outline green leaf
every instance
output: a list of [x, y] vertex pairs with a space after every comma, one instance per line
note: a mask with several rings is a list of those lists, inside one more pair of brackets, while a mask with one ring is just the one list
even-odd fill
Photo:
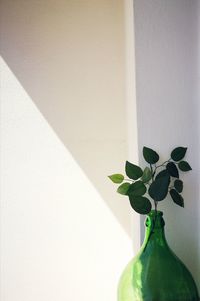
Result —
[[130, 196], [141, 196], [145, 194], [147, 189], [146, 188], [146, 187], [142, 181], [138, 181], [130, 185], [129, 189], [127, 193]]
[[174, 189], [171, 189], [170, 192], [171, 197], [174, 202], [175, 203], [180, 206], [183, 207], [184, 207], [184, 200], [182, 196]]
[[109, 176], [108, 176], [111, 180], [113, 182], [118, 184], [123, 182], [124, 178], [124, 176], [120, 174], [114, 174]]
[[129, 198], [131, 206], [137, 213], [142, 214], [148, 214], [151, 210], [152, 206], [151, 203], [148, 198], [140, 196], [137, 197], [133, 196], [129, 196]]
[[178, 163], [178, 166], [180, 170], [186, 172], [192, 170], [192, 169], [188, 162], [184, 161], [182, 161]]
[[186, 153], [187, 149], [187, 147], [178, 147], [174, 149], [171, 153], [171, 158], [175, 161], [179, 161], [183, 159]]
[[148, 189], [149, 194], [153, 200], [157, 201], [161, 201], [165, 199], [168, 193], [168, 189], [170, 181], [170, 177], [169, 175], [165, 175], [165, 176], [158, 178], [150, 185], [149, 190]]
[[179, 179], [175, 180], [174, 185], [175, 188], [180, 194], [183, 190], [183, 181], [181, 180], [177, 180]]
[[163, 170], [157, 174], [155, 180], [156, 180], [160, 178], [165, 176], [169, 176], [169, 172], [165, 169]]
[[145, 167], [141, 180], [145, 183], [149, 182], [151, 178], [152, 177], [150, 168], [149, 167]]
[[136, 180], [140, 178], [143, 174], [143, 173], [142, 169], [138, 166], [131, 163], [127, 161], [126, 162], [125, 168], [126, 174], [130, 179]]
[[127, 193], [131, 184], [126, 182], [122, 184], [118, 187], [117, 192], [123, 195], [127, 195]]
[[150, 164], [156, 164], [154, 163], [158, 162], [159, 158], [159, 155], [153, 150], [151, 148], [143, 147], [143, 156], [146, 162], [148, 162]]
[[179, 172], [175, 164], [176, 163], [170, 162], [169, 162], [166, 167], [167, 171], [169, 172], [170, 176], [177, 178], [179, 178]]

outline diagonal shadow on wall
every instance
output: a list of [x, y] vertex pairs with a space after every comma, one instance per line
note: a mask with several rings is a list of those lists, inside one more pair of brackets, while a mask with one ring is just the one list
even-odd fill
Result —
[[28, 1], [20, 0], [15, 1], [7, 0], [1, 2], [1, 52], [2, 56], [33, 100], [43, 115], [100, 193], [127, 233], [130, 235], [129, 203], [115, 194], [115, 189], [106, 177], [111, 173], [124, 170], [124, 162], [126, 158], [126, 134], [125, 79], [124, 21], [123, 1], [104, 0], [100, 1]]

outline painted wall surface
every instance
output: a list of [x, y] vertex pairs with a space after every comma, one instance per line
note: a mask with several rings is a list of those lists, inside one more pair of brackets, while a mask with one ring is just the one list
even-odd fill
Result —
[[89, 301], [116, 300], [117, 283], [122, 269], [132, 255], [130, 233], [130, 211], [128, 202], [116, 194], [112, 183], [107, 180], [107, 175], [124, 169], [124, 162], [127, 157], [126, 94], [127, 63], [125, 61], [125, 33], [124, 2], [119, 0], [66, 1], [58, 0], [29, 1], [21, 0], [2, 0], [1, 5], [1, 73], [2, 77], [1, 114], [1, 236], [1, 279], [0, 300], [5, 301], [53, 301], [58, 300]]
[[1, 60], [2, 87], [1, 114], [1, 222], [1, 242], [0, 257], [1, 267], [0, 296], [2, 301], [18, 301], [92, 300], [116, 300], [117, 285], [119, 276], [131, 254], [131, 241], [115, 217], [77, 163], [38, 110], [26, 92], [6, 64]]
[[197, 67], [199, 58], [198, 45], [199, 27], [198, 21], [200, 14], [198, 5], [200, 1], [180, 0], [171, 1], [153, 0], [135, 0], [134, 10], [135, 14], [136, 73], [136, 82], [138, 117], [138, 126], [139, 148], [141, 152], [143, 145], [149, 146], [159, 151], [163, 159], [168, 158], [171, 150], [178, 145], [188, 146], [187, 158], [193, 167], [193, 171], [183, 176], [185, 184], [184, 192], [185, 204], [185, 210], [173, 205], [170, 199], [162, 203], [160, 207], [165, 213], [167, 238], [172, 248], [191, 270], [200, 288], [200, 195], [199, 187], [200, 179], [200, 147], [199, 140], [200, 136], [199, 123], [200, 118], [199, 101], [199, 80]]
[[46, 119], [58, 135], [61, 140], [74, 157], [78, 163], [101, 194], [104, 200], [114, 213], [126, 231], [130, 236], [129, 204], [123, 202], [120, 196], [115, 193], [112, 184], [108, 182], [107, 176], [114, 171], [124, 171], [124, 162], [127, 157], [126, 93], [125, 32], [125, 9], [123, 0], [94, 0], [80, 1], [47, 0], [37, 1], [15, 0], [1, 0], [1, 54], [6, 62]]

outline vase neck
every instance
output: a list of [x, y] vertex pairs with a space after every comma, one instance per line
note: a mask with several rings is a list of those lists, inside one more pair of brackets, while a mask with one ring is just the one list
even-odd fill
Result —
[[154, 244], [162, 246], [167, 245], [167, 241], [166, 241], [164, 228], [165, 224], [163, 217], [163, 213], [160, 211], [158, 211], [152, 210], [148, 215], [145, 222], [146, 228], [145, 237], [143, 245], [146, 249], [147, 245], [151, 245]]

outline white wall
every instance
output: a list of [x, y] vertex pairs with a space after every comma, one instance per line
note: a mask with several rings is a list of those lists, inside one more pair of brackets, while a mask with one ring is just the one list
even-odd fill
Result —
[[95, 300], [116, 300], [116, 291], [119, 275], [132, 254], [130, 234], [130, 210], [128, 202], [116, 194], [112, 183], [107, 180], [107, 175], [115, 171], [122, 171], [127, 157], [126, 98], [126, 90], [133, 94], [126, 85], [128, 75], [126, 59], [125, 38], [124, 1], [118, 0], [72, 1], [42, 0], [44, 1], [6, 0], [1, 2], [1, 53], [3, 58], [1, 62], [2, 84], [1, 117], [1, 261], [1, 301], [8, 301]]
[[27, 301], [88, 300], [116, 300], [116, 293], [119, 276], [131, 254], [131, 240], [72, 156], [53, 131], [7, 65], [1, 60], [2, 89], [1, 110], [1, 242], [0, 257], [1, 269], [0, 296], [2, 301]]
[[124, 169], [124, 162], [127, 157], [126, 111], [125, 104], [126, 94], [125, 35], [124, 0], [102, 0], [71, 1], [55, 0], [29, 1], [23, 0], [2, 0], [1, 5], [1, 53], [4, 59], [49, 123], [72, 154], [101, 194], [104, 200], [115, 214], [126, 231], [130, 234], [129, 206], [122, 201], [121, 197], [115, 194], [112, 184], [108, 182], [107, 175], [115, 171], [120, 171]]
[[191, 270], [200, 288], [200, 237], [199, 233], [200, 227], [200, 195], [199, 191], [200, 175], [200, 146], [199, 139], [200, 132], [199, 123], [200, 117], [198, 89], [199, 89], [198, 67], [198, 20], [200, 13], [198, 6], [199, 1], [181, 0], [170, 1], [156, 0], [135, 0], [134, 9], [135, 13], [136, 55], [136, 81], [138, 116], [138, 134], [140, 152], [144, 144], [152, 147], [162, 154], [162, 158], [167, 158], [174, 147], [179, 145], [188, 146], [188, 153], [187, 157], [194, 170], [184, 176], [185, 187], [184, 191], [185, 203], [185, 209], [178, 208], [169, 200], [163, 202], [160, 208], [164, 210], [165, 214], [167, 237], [172, 248], [183, 260]]

